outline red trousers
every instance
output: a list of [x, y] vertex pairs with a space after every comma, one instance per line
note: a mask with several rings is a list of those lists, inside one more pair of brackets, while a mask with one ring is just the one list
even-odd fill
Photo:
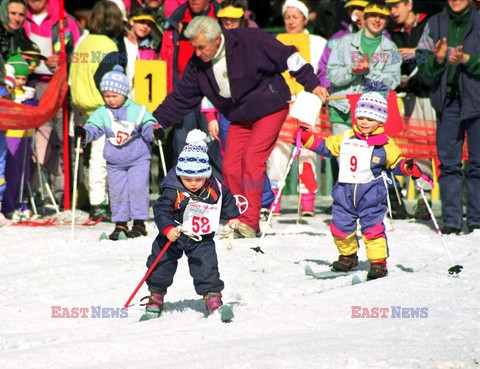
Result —
[[288, 105], [283, 109], [255, 121], [243, 122], [232, 122], [228, 131], [225, 154], [223, 160], [222, 170], [223, 178], [227, 187], [233, 195], [243, 195], [248, 201], [247, 210], [239, 217], [240, 221], [259, 231], [259, 225], [263, 183], [265, 179], [266, 162], [272, 152], [282, 126], [288, 114]]

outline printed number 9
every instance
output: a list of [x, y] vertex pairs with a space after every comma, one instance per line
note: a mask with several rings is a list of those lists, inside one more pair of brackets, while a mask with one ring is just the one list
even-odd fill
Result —
[[356, 156], [351, 156], [350, 163], [350, 168], [352, 172], [356, 172], [357, 168], [357, 160]]

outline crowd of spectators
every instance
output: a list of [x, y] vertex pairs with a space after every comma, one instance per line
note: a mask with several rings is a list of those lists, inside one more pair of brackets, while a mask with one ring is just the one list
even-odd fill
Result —
[[[166, 87], [169, 95], [152, 114], [163, 131], [161, 137], [169, 169], [175, 165], [190, 130], [199, 129], [208, 134], [208, 153], [213, 172], [236, 195], [245, 196], [250, 207], [240, 218], [244, 237], [254, 237], [259, 231], [260, 210], [268, 211], [277, 189], [268, 182], [278, 183], [282, 178], [292, 145], [278, 141], [279, 132], [288, 114], [288, 101], [296, 99], [296, 93], [288, 92], [287, 79], [293, 78], [327, 103], [333, 135], [351, 128], [351, 111], [347, 99], [326, 98], [361, 93], [367, 82], [381, 81], [398, 94], [402, 116], [436, 129], [443, 232], [459, 234], [465, 224], [469, 232], [480, 227], [480, 110], [478, 90], [480, 86], [480, 0], [423, 1], [419, 0], [361, 0], [327, 1], [289, 0], [269, 2], [268, 14], [258, 12], [263, 6], [244, 0], [97, 0], [86, 16], [76, 18], [66, 13], [63, 30], [65, 47], [60, 47], [60, 8], [57, 0], [0, 0], [0, 96], [22, 104], [37, 105], [59, 65], [60, 50], [65, 49], [69, 63], [69, 100], [53, 119], [36, 129], [0, 131], [0, 226], [33, 219], [38, 216], [26, 200], [38, 201], [36, 194], [43, 181], [52, 190], [51, 203], [61, 211], [64, 203], [64, 152], [74, 141], [64, 143], [64, 116], [68, 116], [71, 134], [76, 126], [85, 124], [94, 111], [105, 105], [100, 86], [102, 78], [120, 64], [128, 82], [128, 101], [135, 101], [135, 60], [162, 60], [166, 62]], [[83, 148], [83, 171], [80, 179], [87, 190], [85, 207], [93, 220], [111, 221], [106, 162], [103, 156], [107, 137], [101, 136]], [[299, 53], [295, 47], [284, 45], [258, 26], [265, 26], [265, 19], [280, 19], [284, 22], [274, 32], [305, 36], [309, 44], [307, 55]], [[315, 215], [316, 188], [300, 183], [300, 211], [307, 216]], [[305, 151], [300, 158], [300, 172], [311, 172], [316, 182], [317, 157]], [[421, 198], [414, 214], [417, 219], [429, 219]], [[213, 19], [216, 26], [202, 20], [194, 27], [188, 27], [198, 17]], [[390, 200], [403, 203], [398, 191], [390, 190]], [[432, 170], [431, 159], [418, 162], [423, 170]], [[404, 207], [393, 213], [400, 218], [411, 217]], [[462, 149], [466, 138], [468, 159], [463, 166]], [[89, 55], [85, 60], [74, 62], [81, 55]], [[290, 77], [279, 75], [288, 69]], [[280, 214], [280, 207], [271, 210]], [[151, 173], [160, 172], [154, 166]]]

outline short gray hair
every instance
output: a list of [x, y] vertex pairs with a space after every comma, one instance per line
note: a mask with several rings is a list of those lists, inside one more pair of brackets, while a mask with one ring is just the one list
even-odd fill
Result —
[[217, 37], [221, 35], [221, 29], [219, 24], [217, 20], [207, 16], [197, 16], [188, 24], [187, 28], [184, 33], [185, 37], [189, 39], [198, 37], [201, 33], [208, 42], [213, 43]]

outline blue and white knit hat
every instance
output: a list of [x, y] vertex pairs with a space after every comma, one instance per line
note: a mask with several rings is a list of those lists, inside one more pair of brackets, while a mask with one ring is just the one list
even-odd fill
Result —
[[210, 178], [212, 171], [207, 153], [208, 149], [207, 145], [205, 141], [207, 137], [205, 133], [197, 128], [188, 133], [186, 140], [186, 144], [179, 156], [176, 168], [176, 175], [179, 176], [201, 178]]
[[384, 123], [387, 121], [388, 109], [386, 97], [388, 93], [388, 87], [381, 82], [372, 82], [366, 84], [365, 89], [366, 92], [362, 94], [356, 105], [355, 113], [355, 117], [366, 117]]
[[112, 71], [105, 74], [102, 79], [100, 84], [100, 88], [101, 92], [108, 91], [120, 94], [124, 96], [128, 96], [130, 90], [127, 76], [125, 75], [123, 67], [120, 65], [115, 65]]

